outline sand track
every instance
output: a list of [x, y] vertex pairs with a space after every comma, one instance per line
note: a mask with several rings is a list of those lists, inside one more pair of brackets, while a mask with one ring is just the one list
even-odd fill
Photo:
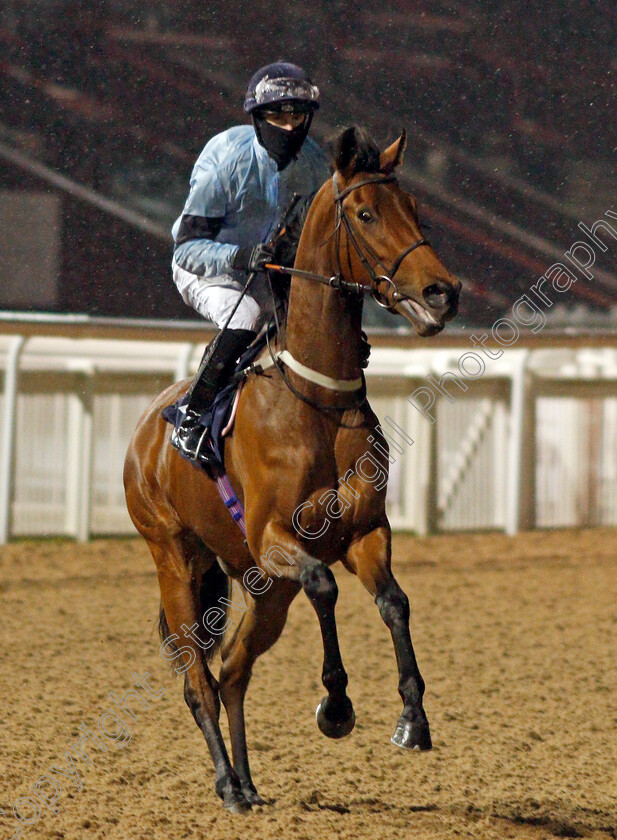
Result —
[[[313, 710], [324, 692], [320, 684], [321, 653], [317, 622], [305, 598], [297, 598], [281, 641], [257, 663], [247, 705], [248, 733], [255, 783], [270, 803], [244, 819], [224, 814], [212, 789], [212, 773], [203, 740], [183, 703], [182, 686], [159, 656], [156, 629], [158, 591], [153, 563], [139, 540], [98, 541], [84, 547], [70, 542], [23, 542], [0, 551], [0, 596], [2, 600], [1, 703], [3, 785], [0, 797], [0, 840], [12, 838], [19, 825], [10, 810], [53, 765], [69, 773], [65, 752], [82, 734], [80, 723], [92, 730], [113, 704], [108, 692], [120, 695], [133, 686], [132, 673], [150, 671], [150, 684], [166, 693], [139, 711], [123, 736], [111, 717], [102, 722], [118, 739], [106, 738], [107, 752], [90, 746], [91, 765], [76, 759], [77, 776], [60, 776], [59, 815], [43, 807], [35, 823], [23, 826], [23, 837], [114, 840], [298, 838], [484, 838], [617, 837], [617, 531], [601, 530], [525, 534], [513, 540], [497, 534], [419, 539], [400, 537], [395, 540], [395, 573], [412, 602], [412, 635], [427, 688], [425, 703], [436, 747], [431, 754], [404, 753], [388, 743], [400, 710], [391, 640], [368, 594], [342, 569], [334, 568], [341, 591], [337, 611], [343, 653], [358, 721], [355, 732], [342, 742], [327, 741], [316, 729]], [[23, 818], [37, 818], [31, 803], [20, 803]]]

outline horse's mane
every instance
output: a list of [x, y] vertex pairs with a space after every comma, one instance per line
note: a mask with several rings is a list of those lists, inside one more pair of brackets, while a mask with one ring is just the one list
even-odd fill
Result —
[[283, 235], [275, 245], [273, 258], [276, 263], [289, 266], [293, 265], [303, 227], [311, 205], [316, 194], [316, 191], [301, 200], [296, 207], [291, 217], [287, 218]]

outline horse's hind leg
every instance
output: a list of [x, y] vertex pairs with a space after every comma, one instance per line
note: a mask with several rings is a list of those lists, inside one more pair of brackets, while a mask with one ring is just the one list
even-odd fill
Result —
[[430, 750], [432, 746], [429, 725], [422, 703], [425, 686], [418, 667], [409, 630], [409, 601], [392, 574], [390, 567], [391, 551], [391, 536], [389, 525], [376, 529], [351, 546], [348, 552], [346, 565], [357, 574], [363, 584], [373, 596], [383, 619], [392, 634], [399, 673], [399, 693], [403, 702], [403, 710], [391, 741], [398, 746], [410, 749]]
[[234, 635], [225, 642], [221, 652], [223, 662], [219, 678], [220, 695], [228, 716], [234, 768], [239, 775], [244, 795], [251, 804], [263, 805], [264, 801], [258, 794], [251, 778], [245, 732], [244, 701], [255, 660], [277, 641], [285, 625], [289, 605], [301, 587], [288, 580], [270, 579], [270, 585], [267, 591], [256, 598], [244, 595], [247, 607]]
[[208, 666], [207, 656], [212, 650], [201, 623], [203, 610], [200, 598], [201, 582], [215, 558], [204, 545], [188, 537], [176, 536], [159, 541], [147, 540], [156, 564], [165, 618], [171, 635], [170, 640], [178, 643], [175, 647], [183, 649], [184, 665], [176, 665], [177, 672], [185, 674], [185, 699], [196, 722], [204, 736], [214, 764], [216, 776], [215, 789], [226, 809], [236, 813], [246, 812], [251, 806], [242, 792], [239, 778], [231, 765], [218, 722], [220, 706], [217, 683]]

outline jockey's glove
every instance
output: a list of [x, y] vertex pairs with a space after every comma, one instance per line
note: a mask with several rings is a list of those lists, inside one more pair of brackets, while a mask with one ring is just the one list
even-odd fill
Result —
[[273, 249], [268, 245], [261, 243], [253, 247], [239, 248], [232, 260], [231, 264], [233, 269], [244, 271], [248, 273], [265, 270], [265, 265], [272, 262], [273, 258]]

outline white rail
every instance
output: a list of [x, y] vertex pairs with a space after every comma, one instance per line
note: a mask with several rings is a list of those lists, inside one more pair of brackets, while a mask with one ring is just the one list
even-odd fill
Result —
[[[391, 464], [388, 509], [393, 527], [422, 534], [453, 530], [500, 529], [512, 534], [528, 528], [617, 524], [617, 348], [572, 347], [565, 344], [548, 349], [509, 349], [498, 360], [485, 359], [485, 370], [474, 379], [462, 375], [459, 365], [463, 349], [422, 349], [374, 348], [367, 374], [369, 396], [390, 441]], [[153, 396], [169, 383], [190, 374], [198, 364], [204, 346], [190, 341], [153, 341], [35, 336], [0, 335], [0, 402], [2, 462], [0, 466], [0, 543], [21, 536], [65, 535], [84, 541], [93, 535], [133, 533], [125, 508], [121, 476], [124, 453], [136, 421]], [[384, 459], [367, 441], [367, 451]]]

